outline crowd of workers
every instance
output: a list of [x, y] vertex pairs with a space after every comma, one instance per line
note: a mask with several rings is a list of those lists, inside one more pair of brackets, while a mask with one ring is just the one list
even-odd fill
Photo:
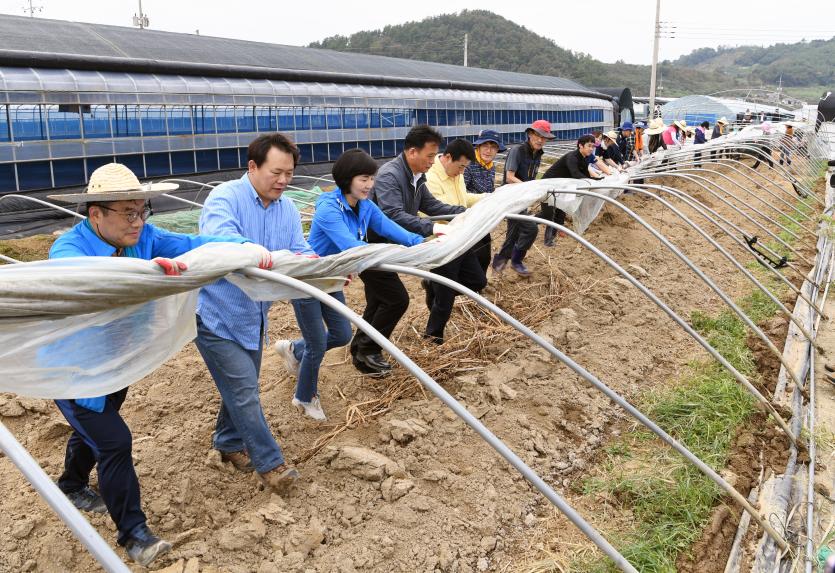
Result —
[[[444, 241], [451, 227], [425, 216], [455, 216], [494, 191], [497, 177], [496, 156], [505, 150], [500, 133], [484, 129], [473, 143], [464, 139], [451, 140], [442, 151], [443, 135], [428, 125], [417, 125], [407, 133], [401, 154], [381, 166], [362, 149], [347, 150], [331, 168], [336, 188], [320, 195], [307, 239], [304, 235], [300, 215], [292, 200], [282, 197], [300, 157], [293, 141], [278, 133], [262, 135], [248, 145], [248, 168], [241, 178], [218, 185], [207, 197], [200, 216], [200, 234], [192, 236], [165, 231], [145, 222], [150, 213], [148, 200], [171, 189], [171, 185], [142, 185], [128, 167], [113, 163], [95, 170], [84, 193], [50, 196], [57, 200], [85, 207], [87, 218], [55, 241], [49, 258], [80, 256], [133, 257], [155, 261], [168, 276], [188, 271], [175, 257], [208, 242], [235, 242], [252, 250], [265, 270], [272, 267], [271, 251], [285, 250], [307, 257], [327, 256], [369, 243], [388, 242], [411, 247], [426, 240]], [[221, 397], [212, 443], [223, 459], [242, 472], [256, 472], [265, 486], [280, 494], [287, 491], [300, 474], [288, 465], [266, 419], [260, 400], [259, 378], [262, 356], [267, 341], [268, 302], [254, 302], [226, 279], [201, 288], [196, 317], [197, 345]], [[140, 490], [131, 455], [131, 433], [119, 411], [128, 392], [124, 389], [104, 397], [56, 401], [72, 428], [59, 487], [80, 510], [109, 513], [118, 529], [118, 542], [136, 562], [146, 566], [172, 546], [149, 531], [140, 503]], [[277, 341], [272, 345], [297, 381], [292, 403], [301, 414], [317, 420], [327, 419], [318, 390], [319, 371], [326, 351], [349, 344], [353, 365], [366, 375], [385, 376], [392, 368], [377, 343], [362, 331], [353, 332], [346, 318], [314, 298], [300, 298], [291, 302], [302, 338]], [[679, 146], [692, 135], [695, 145], [706, 142], [707, 123], [692, 130], [681, 121], [665, 127], [659, 117], [648, 124], [626, 122], [617, 130], [580, 136], [575, 148], [546, 169], [543, 178], [599, 179], [619, 171], [657, 149]], [[489, 268], [498, 277], [508, 266], [521, 277], [532, 274], [523, 261], [538, 236], [535, 223], [509, 221], [505, 239], [493, 257], [489, 233], [458, 258], [432, 270], [477, 292], [486, 287]], [[365, 293], [364, 319], [388, 338], [409, 306], [408, 292], [396, 273], [367, 268], [359, 274]], [[528, 140], [508, 150], [501, 183], [512, 184], [537, 179], [545, 143], [555, 138], [548, 121], [537, 120], [526, 131]], [[423, 334], [429, 343], [442, 344], [457, 292], [436, 282], [422, 282], [429, 315]], [[543, 203], [541, 217], [563, 224], [566, 214]], [[97, 467], [99, 492], [89, 486], [90, 472]], [[553, 246], [559, 234], [547, 229], [544, 244]], [[719, 119], [712, 136], [721, 135], [728, 121]], [[342, 303], [346, 302], [341, 289], [329, 295]]]

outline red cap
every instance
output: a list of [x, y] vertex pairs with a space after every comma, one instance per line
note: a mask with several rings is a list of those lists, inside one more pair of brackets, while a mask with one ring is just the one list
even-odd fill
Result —
[[546, 120], [541, 119], [533, 122], [529, 128], [525, 131], [531, 130], [535, 132], [539, 135], [547, 139], [554, 139], [555, 135], [551, 131], [551, 126], [550, 122]]

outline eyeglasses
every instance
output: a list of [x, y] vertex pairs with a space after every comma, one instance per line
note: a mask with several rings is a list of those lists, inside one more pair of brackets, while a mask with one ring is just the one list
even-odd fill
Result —
[[151, 207], [146, 205], [141, 212], [135, 211], [123, 212], [100, 204], [99, 207], [105, 210], [113, 212], [118, 214], [125, 218], [128, 223], [134, 223], [138, 217], [144, 222], [153, 214]]

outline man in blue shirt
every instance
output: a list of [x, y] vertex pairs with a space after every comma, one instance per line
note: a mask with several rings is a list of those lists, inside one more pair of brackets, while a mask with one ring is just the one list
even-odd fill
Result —
[[[261, 407], [259, 381], [261, 358], [267, 330], [267, 313], [271, 302], [254, 302], [242, 291], [226, 280], [220, 280], [200, 290], [197, 312], [197, 347], [203, 357], [221, 395], [221, 404], [213, 437], [213, 447], [240, 471], [257, 471], [263, 484], [279, 494], [284, 494], [298, 477], [297, 470], [286, 465], [281, 449], [272, 434]], [[248, 171], [240, 179], [223, 183], [210, 193], [203, 207], [200, 220], [200, 232], [215, 235], [246, 236], [271, 251], [284, 250], [315, 257], [315, 253], [304, 238], [299, 213], [292, 201], [281, 196], [292, 178], [300, 153], [294, 143], [281, 134], [264, 134], [251, 142], [248, 149]]]
[[[67, 444], [64, 470], [58, 482], [59, 487], [78, 509], [100, 513], [108, 512], [118, 528], [118, 543], [126, 547], [129, 557], [145, 567], [171, 548], [171, 544], [158, 538], [149, 530], [140, 502], [140, 490], [132, 459], [132, 437], [129, 429], [119, 412], [128, 392], [125, 388], [106, 396], [92, 398], [56, 400], [56, 404], [74, 430]], [[144, 222], [152, 211], [146, 201], [155, 196], [178, 187], [172, 184], [141, 185], [135, 175], [124, 165], [113, 163], [98, 168], [91, 176], [88, 187], [84, 193], [49, 196], [50, 199], [87, 206], [88, 218], [59, 237], [50, 250], [50, 258], [93, 256], [121, 256], [152, 260], [158, 264], [167, 275], [177, 275], [186, 270], [186, 264], [171, 259], [206, 243], [218, 241], [240, 243], [249, 241], [240, 235], [224, 237], [194, 236], [167, 232]], [[97, 466], [100, 495], [89, 486], [89, 477], [93, 466]], [[72, 355], [63, 355], [55, 358], [65, 363], [74, 361]], [[130, 328], [132, 317], [127, 317], [126, 323]]]

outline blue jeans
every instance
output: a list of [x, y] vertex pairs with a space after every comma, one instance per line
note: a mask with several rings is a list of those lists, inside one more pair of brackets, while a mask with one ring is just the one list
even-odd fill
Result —
[[246, 451], [257, 472], [265, 473], [283, 464], [284, 458], [280, 447], [274, 438], [263, 413], [260, 401], [259, 375], [262, 351], [262, 345], [255, 351], [245, 349], [236, 342], [216, 336], [202, 322], [198, 314], [196, 344], [215, 382], [221, 396], [221, 404], [213, 437], [213, 448], [225, 453]]
[[[327, 350], [347, 345], [350, 341], [353, 332], [349, 320], [333, 309], [313, 298], [302, 298], [291, 301], [303, 338], [293, 342], [293, 352], [300, 365], [295, 396], [299, 401], [308, 402], [316, 395], [319, 371], [321, 363]], [[345, 300], [343, 291], [329, 293], [335, 299], [344, 304]]]

